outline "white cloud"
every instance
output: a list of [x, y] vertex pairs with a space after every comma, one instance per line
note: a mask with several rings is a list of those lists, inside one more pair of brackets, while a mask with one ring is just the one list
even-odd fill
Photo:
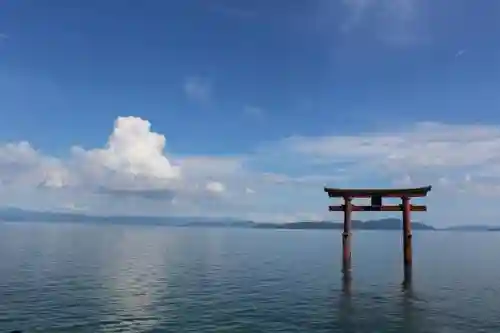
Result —
[[[272, 150], [280, 149], [293, 156], [301, 156], [301, 160], [306, 164], [333, 168], [341, 164], [351, 178], [360, 182], [386, 184], [382, 186], [419, 186], [431, 184], [434, 188], [428, 200], [432, 203], [446, 205], [447, 212], [433, 212], [438, 215], [453, 215], [449, 208], [460, 211], [459, 218], [463, 219], [484, 213], [487, 209], [480, 212], [473, 208], [482, 199], [495, 197], [500, 199], [500, 126], [490, 125], [451, 125], [436, 123], [420, 123], [403, 131], [367, 133], [356, 135], [346, 135], [315, 137], [295, 137], [285, 140]], [[449, 206], [450, 202], [445, 199], [450, 197], [460, 201], [460, 205]]]
[[342, 28], [347, 31], [353, 29], [359, 24], [368, 9], [369, 10], [376, 2], [376, 0], [343, 0], [343, 3], [347, 8], [349, 12], [348, 17]]
[[250, 194], [255, 194], [255, 191], [253, 189], [249, 188], [245, 188], [245, 193]]
[[231, 156], [232, 157], [218, 156], [217, 157], [211, 156], [187, 156], [176, 159], [176, 162], [182, 170], [193, 175], [213, 176], [222, 175], [235, 174], [243, 172], [244, 167], [243, 166], [244, 158]]
[[[128, 197], [149, 200], [158, 200], [167, 205], [176, 199], [186, 201], [195, 198], [200, 201], [204, 196], [225, 191], [225, 185], [221, 182], [209, 181], [213, 177], [226, 176], [239, 170], [241, 163], [235, 158], [225, 158], [194, 156], [174, 159], [165, 153], [166, 140], [164, 136], [151, 130], [151, 123], [138, 117], [118, 117], [115, 122], [113, 130], [104, 148], [86, 150], [78, 146], [72, 148], [68, 159], [61, 159], [43, 154], [35, 149], [27, 142], [9, 143], [0, 148], [0, 174], [1, 192], [33, 189], [64, 190], [69, 194], [81, 197], [87, 194], [94, 196], [106, 196], [111, 200], [123, 200]], [[82, 203], [72, 201], [75, 206]], [[200, 185], [206, 183], [206, 188]]]
[[45, 156], [36, 150], [27, 142], [20, 142], [18, 143], [9, 143], [0, 148], [0, 180], [4, 187], [21, 187], [25, 188], [38, 187], [62, 187], [66, 185], [69, 180], [67, 172], [60, 161], [56, 158]]
[[337, 174], [328, 175], [314, 174], [299, 176], [290, 176], [285, 174], [275, 173], [266, 172], [261, 175], [262, 179], [267, 182], [276, 185], [282, 184], [291, 185], [302, 185], [307, 184], [311, 185], [322, 186], [330, 182], [335, 182], [346, 178], [346, 176]]
[[275, 143], [246, 156], [170, 156], [166, 151], [166, 140], [164, 136], [153, 131], [149, 122], [138, 117], [119, 117], [115, 122], [112, 132], [103, 148], [89, 149], [74, 146], [67, 158], [59, 158], [45, 154], [26, 142], [10, 143], [0, 146], [0, 199], [4, 205], [21, 205], [29, 208], [66, 210], [72, 207], [85, 207], [86, 213], [151, 214], [181, 214], [220, 215], [269, 220], [289, 220], [311, 217], [341, 219], [327, 212], [328, 199], [321, 189], [325, 185], [344, 187], [370, 186], [372, 181], [383, 187], [434, 185], [427, 200], [431, 211], [421, 217], [438, 225], [480, 221], [494, 223], [499, 216], [496, 208], [500, 195], [500, 125], [452, 125], [436, 123], [421, 123], [396, 131], [359, 133], [355, 135], [334, 135], [319, 137], [292, 137]]
[[206, 184], [206, 189], [210, 192], [217, 194], [221, 193], [225, 191], [225, 187], [222, 183], [213, 181], [210, 182]]
[[244, 107], [244, 113], [250, 116], [257, 117], [262, 117], [264, 114], [264, 110], [261, 108], [260, 107], [247, 105], [247, 106]]
[[114, 172], [127, 174], [136, 177], [153, 178], [159, 180], [173, 180], [181, 178], [180, 168], [172, 165], [164, 153], [166, 141], [164, 136], [151, 131], [151, 125], [148, 121], [135, 117], [120, 117], [116, 120], [112, 134], [109, 138], [105, 148], [86, 151], [75, 147], [74, 152], [82, 157], [90, 163]]
[[204, 78], [200, 77], [189, 77], [185, 79], [184, 86], [184, 91], [187, 97], [192, 100], [203, 104], [207, 103], [211, 100], [213, 92], [212, 83], [208, 80]]
[[423, 7], [421, 4], [423, 0], [344, 0], [343, 2], [348, 10], [348, 15], [346, 20], [341, 27], [344, 32], [351, 32], [361, 27], [367, 28], [363, 30], [375, 34], [374, 36], [389, 44], [398, 45], [411, 45], [423, 41], [426, 24], [425, 18], [422, 14]]
[[500, 163], [500, 127], [484, 125], [449, 125], [424, 121], [405, 131], [384, 133], [368, 133], [352, 136], [347, 135], [316, 137], [293, 137], [283, 141], [283, 146], [291, 151], [312, 157], [317, 162], [356, 162], [360, 161], [381, 166], [410, 170], [422, 168], [475, 167], [490, 167], [492, 162]]
[[[301, 170], [330, 170], [330, 177], [340, 176], [338, 179], [324, 179], [330, 186], [347, 187], [403, 187], [433, 185], [433, 190], [425, 200], [429, 206], [429, 212], [425, 214], [416, 214], [416, 218], [425, 220], [437, 225], [468, 223], [497, 223], [499, 215], [496, 211], [496, 203], [500, 198], [500, 125], [452, 125], [439, 123], [425, 122], [399, 130], [359, 133], [355, 135], [334, 135], [318, 137], [291, 137], [262, 150], [262, 154], [287, 163], [292, 160], [295, 170], [299, 165]], [[309, 174], [301, 194], [304, 207], [308, 199], [321, 201], [320, 195], [306, 199], [304, 189], [319, 185], [320, 173]], [[287, 175], [279, 175], [269, 174], [268, 177], [277, 184], [291, 184]], [[360, 218], [377, 217], [372, 215], [360, 214]], [[310, 182], [315, 175], [317, 183]], [[294, 177], [295, 183], [303, 177]], [[319, 204], [317, 213], [322, 210]]]
[[135, 117], [119, 117], [115, 122], [113, 131], [104, 148], [86, 150], [80, 147], [73, 147], [71, 159], [65, 162], [67, 172], [72, 180], [73, 186], [89, 188], [98, 192], [124, 196], [142, 196], [161, 199], [174, 197], [174, 193], [183, 189], [184, 181], [180, 167], [172, 164], [165, 152], [166, 140], [164, 136], [151, 131], [151, 125], [148, 121]]

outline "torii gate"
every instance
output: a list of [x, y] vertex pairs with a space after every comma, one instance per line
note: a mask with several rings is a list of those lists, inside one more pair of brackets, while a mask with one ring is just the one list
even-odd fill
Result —
[[[329, 206], [329, 211], [344, 211], [344, 220], [342, 238], [342, 246], [343, 250], [342, 259], [342, 269], [345, 278], [350, 279], [351, 265], [351, 219], [352, 211], [383, 211], [387, 212], [398, 211], [403, 211], [403, 242], [405, 283], [411, 282], [412, 252], [411, 218], [410, 213], [412, 211], [422, 212], [427, 211], [426, 205], [411, 205], [410, 200], [414, 197], [426, 197], [432, 186], [401, 189], [353, 189], [323, 188], [330, 198], [344, 198], [344, 205]], [[401, 198], [403, 204], [397, 205], [382, 205], [382, 199], [383, 197], [390, 198]], [[361, 206], [353, 205], [351, 200], [355, 198], [371, 198], [371, 205]]]

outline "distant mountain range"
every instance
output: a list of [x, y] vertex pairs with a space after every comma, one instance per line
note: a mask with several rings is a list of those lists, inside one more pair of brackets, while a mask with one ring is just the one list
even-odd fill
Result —
[[[50, 222], [116, 224], [131, 224], [154, 225], [178, 226], [193, 227], [227, 227], [250, 228], [275, 229], [342, 229], [344, 224], [339, 222], [319, 221], [308, 221], [285, 223], [261, 223], [245, 220], [240, 220], [232, 218], [184, 217], [130, 216], [98, 216], [79, 213], [30, 211], [16, 208], [8, 208], [6, 209], [0, 209], [0, 221], [21, 222]], [[360, 230], [400, 230], [402, 226], [401, 220], [392, 218], [366, 221], [352, 220], [352, 228]], [[417, 222], [413, 222], [412, 225], [414, 230], [433, 230], [433, 227]]]
[[[255, 227], [260, 228], [285, 229], [343, 229], [343, 222], [315, 221], [304, 221], [302, 222], [295, 222], [278, 224], [272, 223], [255, 223]], [[366, 221], [352, 220], [352, 230], [402, 230], [402, 220], [395, 218], [385, 218], [384, 219], [370, 220]], [[434, 227], [418, 222], [412, 222], [412, 230], [435, 230]]]
[[[168, 217], [150, 216], [98, 216], [72, 212], [54, 212], [34, 211], [15, 208], [0, 209], [0, 221], [7, 222], [53, 222], [76, 223], [121, 224], [135, 225], [139, 224], [146, 225], [189, 227], [219, 227], [242, 228], [279, 229], [343, 229], [343, 222], [319, 221], [304, 221], [285, 223], [262, 223], [245, 220], [230, 218], [190, 217], [180, 217], [172, 216]], [[401, 230], [402, 226], [401, 220], [397, 218], [386, 218], [366, 221], [352, 220], [352, 230]], [[460, 231], [500, 231], [500, 227], [481, 225], [457, 226], [442, 229], [438, 229], [420, 222], [412, 222], [412, 230], [437, 230]]]
[[163, 225], [174, 226], [214, 226], [237, 227], [250, 226], [253, 222], [226, 218], [194, 217], [179, 217], [173, 216], [169, 217], [149, 216], [99, 216], [73, 212], [58, 212], [36, 211], [27, 210], [16, 208], [8, 208], [6, 209], [0, 209], [0, 221], [21, 222], [67, 222], [80, 223], [125, 224]]
[[499, 226], [479, 225], [464, 225], [460, 226], [456, 226], [448, 227], [441, 230], [454, 231], [467, 231], [471, 232], [476, 231], [500, 231], [500, 227]]

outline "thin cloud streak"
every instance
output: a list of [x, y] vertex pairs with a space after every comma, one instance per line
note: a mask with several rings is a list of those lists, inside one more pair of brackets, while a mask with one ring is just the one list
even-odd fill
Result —
[[420, 0], [344, 0], [343, 3], [347, 11], [347, 19], [340, 25], [340, 30], [347, 34], [352, 32], [359, 28], [363, 27], [366, 33], [374, 34], [372, 36], [389, 45], [398, 46], [410, 46], [422, 43], [428, 40], [426, 32], [427, 22], [422, 12], [423, 8]]
[[461, 49], [463, 50], [459, 50], [455, 55], [455, 59], [456, 58], [460, 57], [465, 54], [466, 50], [465, 49]]
[[211, 101], [213, 93], [213, 88], [212, 84], [208, 79], [200, 77], [192, 76], [194, 77], [189, 77], [185, 79], [183, 87], [186, 95], [190, 100], [203, 104], [209, 103]]
[[215, 5], [211, 7], [211, 10], [215, 12], [226, 16], [231, 17], [238, 19], [251, 19], [257, 17], [258, 13], [256, 11], [225, 5], [219, 4], [221, 5]]

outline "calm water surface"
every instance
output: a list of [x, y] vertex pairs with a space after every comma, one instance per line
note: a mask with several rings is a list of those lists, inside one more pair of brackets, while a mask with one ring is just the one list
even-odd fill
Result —
[[342, 292], [340, 274], [340, 232], [334, 231], [197, 229], [136, 226], [112, 226], [30, 223], [2, 223], [0, 227], [0, 332], [21, 329], [27, 332], [314, 332], [500, 332], [500, 267], [499, 263], [500, 233], [414, 232], [414, 280], [412, 293], [401, 290], [402, 273], [401, 236], [399, 232], [358, 232], [354, 234], [353, 255], [353, 283], [351, 296]]

